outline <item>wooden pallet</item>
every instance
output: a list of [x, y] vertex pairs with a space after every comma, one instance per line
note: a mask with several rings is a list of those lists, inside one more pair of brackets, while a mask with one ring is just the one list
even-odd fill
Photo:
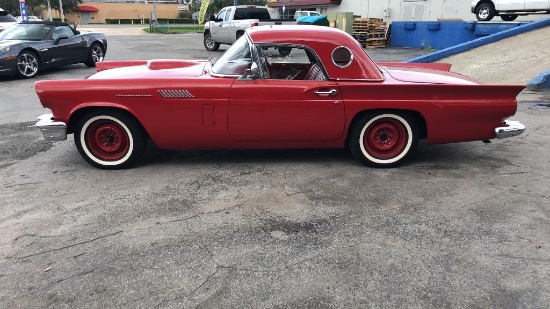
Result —
[[353, 30], [352, 35], [360, 44], [366, 48], [377, 48], [386, 47], [387, 43], [386, 32], [386, 24], [383, 19], [375, 18], [355, 18], [352, 27]]

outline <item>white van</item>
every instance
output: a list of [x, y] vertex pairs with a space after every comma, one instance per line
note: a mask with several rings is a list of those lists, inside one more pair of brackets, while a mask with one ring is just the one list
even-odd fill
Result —
[[550, 14], [550, 0], [474, 0], [471, 5], [471, 12], [474, 13], [479, 21], [490, 21], [495, 16], [500, 16], [503, 21], [514, 21], [519, 15], [540, 14]]
[[0, 8], [0, 32], [13, 25], [18, 23], [16, 19], [8, 12]]

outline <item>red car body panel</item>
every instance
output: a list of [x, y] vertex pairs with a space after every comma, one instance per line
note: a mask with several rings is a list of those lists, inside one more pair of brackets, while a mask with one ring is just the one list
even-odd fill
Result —
[[[311, 47], [319, 57], [328, 76], [326, 81], [308, 80], [245, 79], [211, 75], [206, 62], [173, 60], [103, 62], [96, 65], [99, 72], [83, 80], [47, 80], [37, 82], [35, 88], [43, 106], [52, 110], [55, 120], [68, 124], [68, 133], [73, 133], [76, 119], [84, 109], [111, 108], [125, 110], [136, 118], [156, 145], [162, 149], [219, 148], [331, 148], [344, 147], [350, 126], [358, 114], [374, 110], [404, 110], [413, 112], [424, 122], [426, 139], [430, 144], [495, 139], [495, 128], [501, 126], [506, 119], [515, 114], [517, 106], [516, 96], [525, 87], [483, 85], [470, 78], [449, 72], [450, 64], [412, 64], [387, 62], [375, 64], [356, 41], [344, 32], [327, 27], [289, 26], [275, 27], [254, 27], [247, 31], [250, 41], [256, 44], [280, 43]], [[346, 68], [337, 67], [332, 60], [332, 50], [343, 45], [353, 52], [353, 62]], [[336, 90], [336, 96], [325, 96], [315, 93]]]

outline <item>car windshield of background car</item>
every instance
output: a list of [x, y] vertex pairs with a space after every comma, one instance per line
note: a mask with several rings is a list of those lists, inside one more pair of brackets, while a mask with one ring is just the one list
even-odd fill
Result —
[[33, 41], [44, 40], [46, 36], [49, 32], [51, 28], [51, 26], [40, 24], [18, 24], [11, 27], [0, 33], [0, 40], [31, 40]]
[[252, 59], [251, 58], [251, 51], [250, 44], [246, 36], [242, 35], [218, 60], [216, 60], [211, 69], [211, 73], [221, 75], [236, 76], [240, 76], [250, 67]]

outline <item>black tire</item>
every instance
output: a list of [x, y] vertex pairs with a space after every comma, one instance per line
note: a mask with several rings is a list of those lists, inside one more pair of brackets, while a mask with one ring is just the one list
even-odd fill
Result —
[[96, 63], [99, 62], [103, 61], [104, 59], [105, 54], [103, 46], [99, 43], [95, 42], [90, 47], [88, 51], [88, 57], [86, 61], [84, 64], [89, 67], [95, 67]]
[[480, 21], [488, 21], [492, 20], [495, 15], [495, 11], [493, 5], [490, 3], [481, 3], [476, 10], [476, 18]]
[[392, 111], [365, 114], [361, 116], [350, 130], [349, 145], [351, 152], [358, 161], [368, 166], [377, 167], [393, 167], [401, 164], [413, 153], [417, 146], [419, 137], [417, 122], [409, 114]]
[[203, 41], [205, 49], [209, 51], [216, 51], [219, 49], [220, 45], [220, 43], [214, 41], [211, 36], [210, 33], [205, 33], [204, 35], [204, 39]]
[[34, 52], [28, 51], [22, 51], [17, 57], [17, 76], [21, 78], [31, 78], [35, 77], [38, 73], [40, 68], [40, 61], [38, 57]]
[[146, 135], [140, 124], [132, 117], [120, 111], [113, 111], [106, 110], [102, 111], [95, 111], [88, 114], [80, 120], [74, 134], [75, 145], [83, 158], [89, 163], [97, 168], [106, 169], [121, 169], [128, 168], [135, 164], [143, 155], [147, 143]]
[[292, 48], [288, 47], [279, 47], [278, 50], [279, 54], [284, 57], [289, 56], [291, 54]]
[[509, 14], [511, 15], [501, 15], [501, 19], [504, 21], [513, 21], [517, 19], [518, 15], [514, 14]]

